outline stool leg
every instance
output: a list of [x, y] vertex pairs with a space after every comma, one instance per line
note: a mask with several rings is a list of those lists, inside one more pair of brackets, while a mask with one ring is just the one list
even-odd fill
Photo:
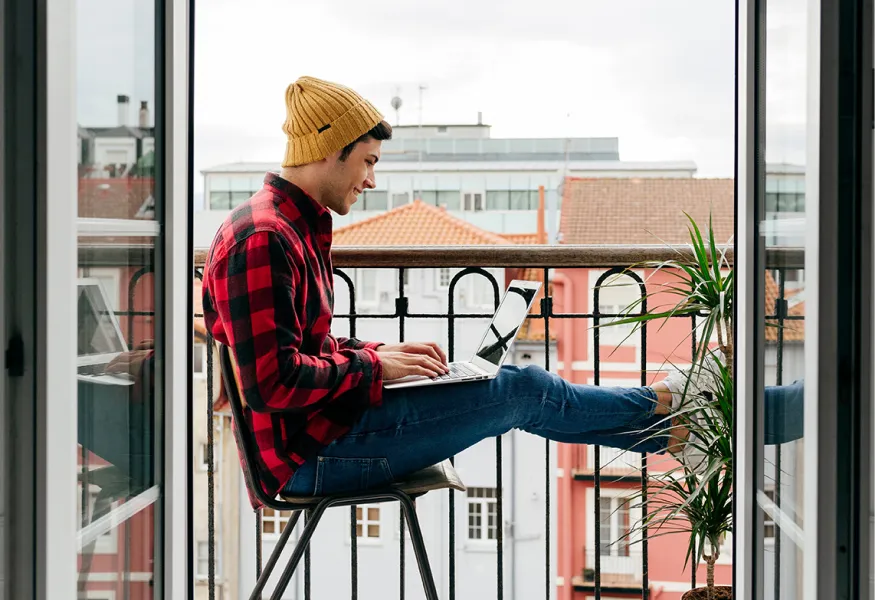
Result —
[[287, 587], [296, 568], [301, 559], [320, 520], [326, 509], [339, 500], [332, 498], [326, 498], [319, 503], [313, 511], [312, 517], [308, 517], [308, 522], [302, 533], [301, 537], [295, 547], [287, 565], [283, 572], [271, 597], [271, 600], [280, 600]]
[[421, 530], [414, 504], [410, 497], [406, 494], [402, 493], [398, 493], [396, 497], [403, 511], [409, 527], [412, 544], [415, 553], [421, 576], [423, 587], [427, 600], [438, 600], [436, 588]]
[[291, 519], [287, 524], [280, 537], [269, 559], [250, 596], [250, 600], [260, 600], [262, 592], [269, 578], [299, 519], [301, 511], [295, 511]]

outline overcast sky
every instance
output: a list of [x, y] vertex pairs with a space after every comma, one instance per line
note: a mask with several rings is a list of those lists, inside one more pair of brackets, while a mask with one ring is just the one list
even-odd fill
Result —
[[[195, 52], [195, 149], [196, 189], [202, 189], [201, 168], [237, 161], [280, 162], [284, 148], [284, 92], [288, 84], [304, 74], [344, 83], [368, 97], [395, 124], [396, 118], [389, 101], [398, 92], [402, 98], [401, 123], [414, 124], [418, 121], [418, 86], [425, 85], [423, 112], [425, 123], [474, 123], [480, 111], [496, 137], [618, 136], [621, 160], [693, 160], [702, 176], [732, 176], [734, 155], [734, 2], [730, 0], [524, 0], [318, 0], [205, 0], [197, 2]], [[152, 28], [148, 3], [129, 0], [79, 0], [79, 110], [82, 125], [114, 125], [116, 96], [129, 93], [134, 106], [146, 98], [153, 107]], [[806, 67], [804, 1], [771, 0], [769, 5], [768, 118], [768, 161], [800, 162], [804, 159]]]

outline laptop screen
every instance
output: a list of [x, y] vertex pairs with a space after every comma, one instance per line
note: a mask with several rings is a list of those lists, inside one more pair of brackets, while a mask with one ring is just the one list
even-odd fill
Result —
[[511, 285], [506, 292], [475, 355], [497, 366], [501, 365], [516, 335], [528, 312], [530, 306], [537, 291], [536, 289], [524, 288]]
[[78, 289], [77, 307], [78, 319], [78, 356], [83, 356], [119, 353], [125, 351], [125, 345], [119, 334], [113, 317], [110, 312], [98, 283], [93, 284], [79, 284]]

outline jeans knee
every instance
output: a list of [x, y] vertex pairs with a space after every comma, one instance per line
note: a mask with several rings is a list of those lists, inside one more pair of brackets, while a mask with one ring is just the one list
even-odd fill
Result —
[[518, 375], [518, 382], [521, 387], [527, 390], [545, 389], [551, 385], [554, 375], [538, 365], [529, 365], [520, 369]]

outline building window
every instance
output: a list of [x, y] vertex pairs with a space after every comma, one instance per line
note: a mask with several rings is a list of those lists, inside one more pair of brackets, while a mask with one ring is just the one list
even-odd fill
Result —
[[279, 511], [269, 508], [264, 508], [262, 514], [262, 533], [266, 536], [280, 535], [289, 521], [292, 515], [292, 511]]
[[379, 539], [381, 534], [380, 519], [380, 506], [356, 506], [356, 534], [359, 539]]
[[408, 204], [410, 201], [410, 194], [406, 192], [401, 193], [393, 193], [391, 196], [391, 202], [392, 200], [391, 208], [396, 208]]
[[459, 210], [461, 207], [461, 195], [459, 191], [450, 191], [442, 190], [436, 192], [436, 205], [439, 207], [443, 207], [449, 210]]
[[200, 445], [200, 449], [199, 466], [200, 470], [206, 472], [209, 468], [209, 444], [204, 443]]
[[202, 342], [194, 342], [193, 347], [193, 373], [197, 376], [204, 376], [206, 373], [206, 345]]
[[630, 525], [630, 499], [617, 497], [602, 497], [600, 507], [600, 556], [615, 557], [630, 557], [629, 541]]
[[[196, 574], [196, 579], [207, 579], [209, 572], [209, 542], [197, 541]], [[223, 562], [221, 537], [217, 536], [214, 550], [215, 564], [215, 574], [217, 579], [222, 577]]]
[[353, 206], [362, 210], [386, 210], [388, 207], [388, 201], [389, 199], [387, 191], [369, 190], [365, 190], [359, 202], [353, 205]]
[[439, 268], [437, 274], [437, 288], [441, 289], [445, 289], [449, 287], [452, 278], [452, 274], [450, 268]]
[[373, 304], [379, 302], [377, 279], [378, 271], [374, 269], [357, 269], [356, 300], [361, 303], [366, 304]]
[[496, 540], [498, 536], [497, 501], [497, 488], [468, 488], [467, 495], [468, 517], [468, 540]]
[[196, 574], [197, 578], [204, 579], [208, 577], [209, 563], [209, 546], [207, 542], [197, 542], [197, 559]]
[[485, 196], [485, 210], [537, 210], [539, 203], [539, 194], [538, 190], [487, 190]]
[[484, 197], [482, 193], [476, 192], [467, 192], [463, 194], [463, 209], [466, 211], [480, 211], [484, 210]]

